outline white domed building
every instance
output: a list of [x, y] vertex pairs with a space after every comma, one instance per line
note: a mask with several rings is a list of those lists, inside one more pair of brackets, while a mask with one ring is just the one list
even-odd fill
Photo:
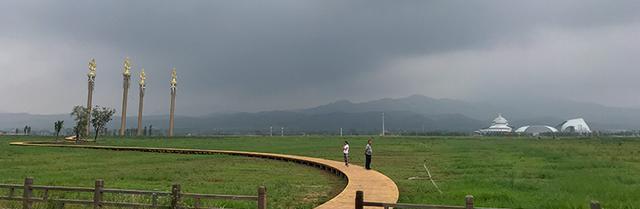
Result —
[[494, 119], [492, 124], [490, 127], [476, 131], [476, 133], [483, 134], [496, 134], [511, 133], [513, 130], [513, 128], [509, 126], [508, 122], [509, 121], [500, 114], [498, 114], [498, 117]]
[[555, 128], [550, 126], [544, 125], [528, 125], [519, 128], [515, 130], [516, 133], [538, 135], [542, 133], [555, 133], [559, 131]]
[[570, 133], [588, 134], [592, 132], [590, 128], [586, 122], [583, 118], [578, 118], [574, 119], [568, 120], [562, 123], [558, 126], [561, 132]]

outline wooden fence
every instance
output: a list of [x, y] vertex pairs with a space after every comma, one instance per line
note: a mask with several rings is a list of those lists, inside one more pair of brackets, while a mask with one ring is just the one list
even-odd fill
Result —
[[[266, 188], [263, 186], [258, 187], [258, 196], [232, 195], [204, 194], [188, 193], [182, 193], [180, 184], [173, 184], [170, 192], [136, 190], [114, 189], [104, 188], [104, 180], [95, 180], [95, 188], [75, 187], [45, 186], [33, 185], [33, 178], [26, 178], [23, 185], [11, 184], [0, 184], [0, 189], [8, 189], [8, 196], [0, 196], [0, 200], [17, 201], [22, 203], [22, 209], [32, 209], [35, 202], [54, 202], [62, 204], [69, 204], [91, 206], [95, 209], [99, 209], [104, 206], [108, 206], [132, 208], [158, 208], [181, 209], [216, 209], [210, 208], [202, 207], [202, 200], [213, 200], [211, 199], [224, 200], [253, 201], [258, 203], [257, 209], [267, 209], [267, 199]], [[130, 202], [116, 202], [103, 200], [105, 193], [147, 196], [151, 197], [151, 203], [147, 204]], [[49, 191], [76, 192], [93, 194], [93, 200], [57, 199], [49, 198]], [[165, 197], [170, 198], [170, 205], [162, 205], [158, 203], [158, 197]], [[193, 207], [188, 207], [182, 206], [182, 202], [186, 199], [193, 199]], [[42, 191], [42, 195], [36, 198], [33, 192], [37, 190]], [[21, 197], [16, 193], [16, 190], [23, 190]]]
[[[458, 206], [436, 205], [429, 205], [413, 204], [391, 203], [369, 202], [364, 201], [364, 193], [361, 191], [357, 191], [355, 198], [355, 209], [363, 209], [365, 206], [382, 207], [385, 209], [391, 209], [389, 208], [398, 209], [498, 209], [496, 208], [490, 208], [474, 207], [474, 197], [471, 195], [467, 195], [465, 198], [465, 206]], [[596, 201], [592, 201], [590, 204], [590, 209], [601, 209], [600, 203]]]

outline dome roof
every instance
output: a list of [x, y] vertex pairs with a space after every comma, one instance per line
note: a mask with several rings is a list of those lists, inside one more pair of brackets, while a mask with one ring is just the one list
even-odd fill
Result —
[[575, 133], [591, 133], [591, 129], [583, 118], [577, 118], [575, 119], [567, 120], [560, 125], [560, 131], [564, 132]]
[[559, 131], [555, 128], [550, 126], [542, 125], [532, 125], [530, 126], [524, 126], [519, 128], [515, 130], [515, 132], [520, 133], [528, 133], [532, 134], [547, 133], [554, 133]]
[[476, 133], [486, 134], [497, 133], [507, 133], [512, 132], [512, 128], [508, 125], [508, 121], [500, 114], [499, 113], [498, 117], [493, 120], [493, 124], [490, 127], [476, 131]]
[[504, 117], [503, 118], [501, 114], [499, 114], [498, 117], [493, 120], [494, 125], [497, 124], [508, 124], [508, 119], [507, 121]]

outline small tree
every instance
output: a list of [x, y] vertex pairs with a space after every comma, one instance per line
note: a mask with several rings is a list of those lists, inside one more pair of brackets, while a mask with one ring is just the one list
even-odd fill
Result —
[[103, 130], [107, 123], [111, 121], [112, 117], [115, 113], [115, 109], [111, 108], [95, 106], [94, 110], [91, 113], [92, 118], [91, 119], [91, 123], [94, 128], [95, 132], [95, 135], [94, 140], [97, 141], [98, 136], [101, 130]]
[[74, 107], [71, 113], [71, 117], [72, 115], [76, 124], [73, 129], [74, 132], [76, 136], [76, 141], [78, 141], [79, 140], [81, 135], [84, 135], [84, 131], [88, 123], [89, 117], [89, 112], [87, 108], [82, 106], [74, 106]]
[[60, 132], [61, 131], [63, 127], [64, 121], [59, 120], [55, 122], [54, 123], [54, 127], [56, 134], [56, 141], [58, 137]]

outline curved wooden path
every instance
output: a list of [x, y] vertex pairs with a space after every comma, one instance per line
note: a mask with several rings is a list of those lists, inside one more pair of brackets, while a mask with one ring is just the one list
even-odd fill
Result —
[[374, 170], [367, 170], [360, 166], [350, 164], [349, 167], [344, 166], [343, 162], [318, 158], [270, 153], [220, 150], [190, 149], [168, 148], [138, 147], [105, 146], [93, 145], [58, 144], [43, 142], [12, 142], [11, 145], [22, 146], [63, 147], [94, 149], [102, 149], [120, 151], [128, 151], [151, 152], [166, 153], [189, 154], [222, 154], [262, 158], [294, 162], [320, 168], [346, 178], [347, 184], [343, 191], [333, 198], [315, 209], [353, 209], [355, 206], [355, 195], [356, 191], [363, 191], [366, 195], [366, 201], [371, 202], [377, 202], [396, 203], [398, 199], [399, 193], [397, 186], [391, 179], [381, 173]]

